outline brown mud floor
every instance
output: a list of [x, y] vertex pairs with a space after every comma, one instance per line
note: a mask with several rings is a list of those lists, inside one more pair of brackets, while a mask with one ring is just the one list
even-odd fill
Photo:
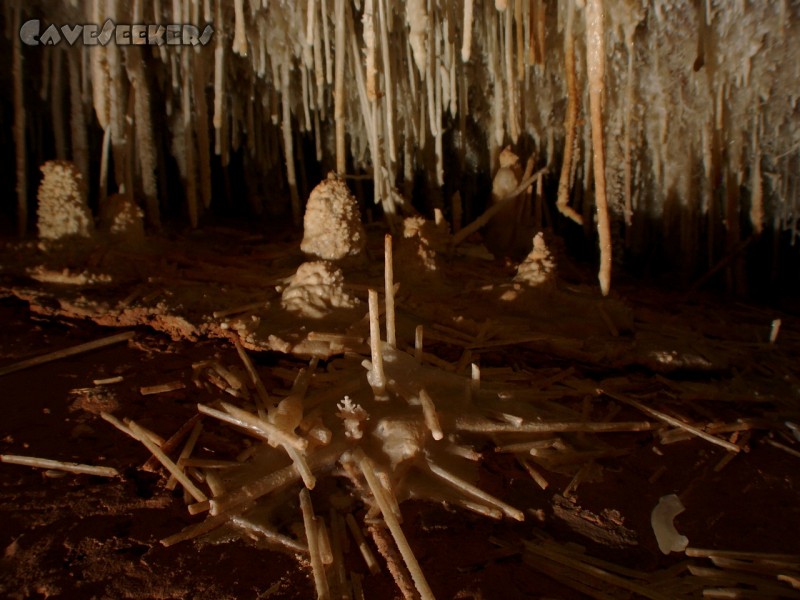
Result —
[[[513, 362], [515, 372], [547, 367], [549, 374], [573, 368], [576, 377], [595, 385], [612, 380], [623, 390], [657, 385], [682, 403], [673, 412], [712, 431], [714, 424], [741, 424], [740, 428], [717, 427], [718, 435], [743, 447], [727, 464], [725, 448], [673, 430], [671, 440], [659, 437], [664, 431], [609, 434], [602, 438], [606, 451], [576, 485], [576, 469], [539, 469], [549, 484], [543, 490], [510, 454], [496, 453], [490, 439], [475, 440], [473, 446], [482, 456], [479, 486], [525, 513], [526, 522], [496, 521], [451, 506], [411, 500], [402, 504], [404, 531], [437, 598], [586, 598], [558, 577], [544, 575], [524, 543], [548, 539], [643, 574], [666, 573], [691, 577], [681, 565], [690, 562], [682, 552], [665, 555], [658, 550], [649, 517], [661, 496], [676, 493], [687, 509], [674, 522], [693, 548], [800, 554], [800, 446], [785, 422], [799, 423], [798, 317], [740, 305], [680, 304], [632, 289], [619, 292], [632, 316], [629, 330], [593, 334], [597, 346], [618, 344], [660, 324], [659, 340], [674, 339], [674, 346], [660, 347], [684, 367], [657, 369], [658, 364], [614, 354], [616, 363], [589, 361], [594, 346], [567, 350], [525, 342], [483, 355], [486, 366]], [[122, 475], [113, 479], [51, 472], [0, 463], [0, 596], [10, 598], [106, 598], [303, 599], [316, 597], [310, 566], [288, 554], [241, 539], [188, 541], [166, 548], [159, 541], [204, 517], [188, 515], [182, 493], [165, 490], [165, 472], [141, 470], [149, 451], [99, 418], [101, 410], [126, 416], [167, 438], [197, 412], [196, 403], [212, 403], [220, 391], [193, 385], [191, 364], [214, 357], [222, 364], [237, 364], [237, 354], [229, 340], [198, 329], [185, 337], [146, 319], [116, 323], [66, 309], [52, 299], [75, 294], [30, 279], [6, 266], [0, 310], [0, 366], [109, 335], [118, 330], [95, 324], [120, 325], [138, 332], [131, 341], [0, 377], [0, 452], [116, 467]], [[345, 557], [347, 571], [362, 573], [365, 598], [401, 597], [381, 558], [382, 573], [370, 575], [353, 544]], [[206, 456], [229, 457], [233, 443], [224, 427], [209, 427], [200, 443]], [[699, 369], [691, 360], [681, 364], [682, 349], [693, 344], [693, 335], [727, 357], [721, 367], [712, 357]], [[266, 379], [276, 365], [297, 370], [308, 362], [272, 351], [251, 354]], [[348, 487], [328, 477], [311, 493], [316, 506], [325, 507], [325, 496]], [[700, 597], [702, 587], [731, 587], [729, 580], [710, 577], [687, 594], [667, 593], [667, 597]], [[140, 387], [181, 380], [185, 389], [143, 396]], [[582, 393], [565, 396], [564, 403], [579, 412], [593, 403]], [[799, 592], [784, 584], [785, 595], [752, 585], [754, 597], [793, 597]], [[782, 317], [782, 329], [777, 344], [767, 343], [770, 319]], [[454, 362], [460, 355], [451, 346], [433, 344], [430, 351]], [[632, 407], [620, 406], [615, 420], [634, 421], [644, 417]], [[640, 338], [630, 356], [640, 356], [650, 342]], [[120, 383], [98, 386], [93, 381], [122, 375]], [[607, 597], [640, 597], [616, 588]], [[352, 509], [360, 523], [364, 507], [357, 504]], [[246, 293], [226, 304], [248, 301]], [[258, 336], [249, 339], [251, 349], [258, 347]], [[6, 265], [13, 250], [5, 248]], [[170, 284], [167, 272], [160, 286]]]

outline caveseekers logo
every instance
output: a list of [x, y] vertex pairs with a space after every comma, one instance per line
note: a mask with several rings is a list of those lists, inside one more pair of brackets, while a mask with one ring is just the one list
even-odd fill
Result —
[[22, 42], [30, 46], [54, 46], [64, 42], [72, 46], [80, 39], [84, 46], [104, 46], [112, 42], [118, 45], [190, 46], [205, 45], [213, 38], [214, 30], [213, 25], [207, 24], [202, 32], [197, 26], [189, 24], [116, 24], [108, 18], [102, 26], [95, 24], [63, 24], [59, 26], [51, 24], [42, 31], [42, 22], [38, 19], [32, 19], [22, 24], [19, 34]]

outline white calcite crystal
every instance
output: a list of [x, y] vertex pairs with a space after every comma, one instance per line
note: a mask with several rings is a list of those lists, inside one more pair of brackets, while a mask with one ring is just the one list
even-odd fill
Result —
[[688, 545], [689, 541], [687, 537], [680, 534], [674, 526], [674, 518], [686, 510], [677, 495], [671, 494], [662, 497], [651, 513], [651, 523], [660, 551], [665, 554], [684, 551]]
[[311, 193], [306, 206], [304, 221], [304, 235], [300, 249], [309, 256], [326, 260], [338, 260], [362, 254], [366, 244], [366, 236], [361, 222], [358, 204], [345, 182], [333, 174], [329, 174], [327, 179], [318, 184]]
[[334, 310], [342, 308], [348, 309], [359, 305], [359, 300], [344, 291], [344, 277], [341, 269], [328, 261], [315, 261], [301, 264], [291, 282], [284, 290], [282, 296], [282, 305], [285, 310], [297, 316], [308, 318], [322, 318]]
[[358, 404], [353, 402], [349, 396], [344, 396], [343, 400], [336, 405], [339, 410], [336, 415], [342, 419], [345, 431], [346, 438], [357, 440], [363, 438], [362, 422], [368, 420], [369, 416], [367, 412]]
[[533, 249], [525, 259], [518, 267], [516, 276], [514, 278], [514, 283], [521, 283], [531, 287], [539, 287], [553, 282], [554, 280], [556, 265], [552, 255], [545, 242], [543, 234], [540, 231], [533, 239]]
[[394, 417], [385, 417], [379, 421], [372, 434], [376, 438], [381, 442], [383, 452], [389, 457], [393, 469], [401, 463], [416, 457], [421, 453], [424, 446], [427, 433], [424, 423], [418, 419]]
[[54, 240], [71, 236], [82, 237], [90, 237], [93, 230], [93, 220], [87, 204], [85, 184], [81, 174], [75, 165], [68, 161], [49, 161], [40, 166], [44, 176], [38, 190], [38, 236], [43, 239]]

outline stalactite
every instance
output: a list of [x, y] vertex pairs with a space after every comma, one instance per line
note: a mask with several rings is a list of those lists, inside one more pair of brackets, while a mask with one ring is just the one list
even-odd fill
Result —
[[439, 48], [440, 44], [440, 29], [438, 21], [432, 18], [433, 26], [436, 32], [433, 38], [435, 40], [434, 47], [434, 51], [431, 53], [432, 71], [429, 78], [433, 80], [434, 96], [434, 111], [435, 129], [433, 129], [434, 135], [434, 149], [436, 158], [435, 175], [435, 181], [437, 186], [442, 187], [444, 183], [443, 129], [442, 112], [442, 95], [443, 85], [441, 69], [437, 68]]
[[[106, 53], [104, 48], [95, 48], [96, 51], [90, 53], [92, 67], [91, 72], [91, 87], [93, 94], [93, 103], [99, 126], [104, 130], [109, 126], [110, 116], [110, 111], [108, 93], [110, 86], [108, 80], [108, 75], [106, 57]], [[99, 23], [103, 22], [103, 13], [100, 7], [102, 0], [94, 0], [93, 9], [93, 19], [95, 23]]]
[[57, 158], [62, 160], [67, 158], [67, 146], [66, 139], [65, 122], [63, 110], [63, 65], [64, 51], [58, 50], [53, 53], [52, 64], [51, 110], [53, 122], [53, 133]]
[[[314, 18], [314, 24], [313, 61], [315, 77], [316, 102], [318, 109], [315, 119], [319, 118], [320, 111], [326, 117], [325, 87], [326, 83], [326, 67], [323, 58], [323, 43], [321, 43], [322, 35], [322, 21], [328, 20], [324, 12], [318, 18]], [[326, 47], [326, 54], [329, 50]], [[314, 6], [319, 6], [316, 2]]]
[[108, 196], [108, 167], [111, 142], [111, 131], [110, 126], [104, 129], [101, 153], [99, 183], [99, 188], [98, 193], [100, 206], [103, 207]]
[[146, 217], [151, 226], [156, 228], [160, 227], [160, 213], [156, 175], [157, 151], [154, 142], [154, 134], [151, 116], [152, 109], [150, 91], [145, 77], [144, 66], [140, 52], [137, 48], [135, 52], [129, 52], [126, 58], [126, 64], [130, 81], [133, 88], [135, 107], [135, 129], [136, 155], [138, 159], [142, 190], [145, 199]]
[[314, 64], [314, 50], [316, 45], [315, 41], [316, 35], [316, 0], [307, 0], [306, 20], [304, 58], [307, 68], [311, 69]]
[[[207, 60], [203, 54], [193, 53], [192, 58], [193, 67], [192, 78], [194, 86], [193, 93], [196, 137], [198, 153], [198, 164], [200, 191], [204, 209], [208, 209], [211, 205], [212, 195], [211, 160], [211, 144], [209, 136], [209, 122], [208, 107], [205, 93], [207, 78]], [[255, 133], [255, 126], [248, 130]], [[255, 134], [248, 139], [255, 140]], [[252, 110], [252, 102], [249, 106]]]
[[508, 103], [508, 111], [507, 118], [509, 135], [514, 145], [518, 142], [520, 131], [519, 119], [516, 100], [517, 100], [514, 69], [513, 47], [513, 15], [511, 9], [505, 11], [504, 40], [505, 71], [504, 72], [507, 89], [506, 96]]
[[569, 198], [573, 168], [576, 163], [574, 156], [576, 145], [578, 115], [579, 111], [574, 42], [574, 16], [575, 8], [573, 2], [567, 2], [567, 17], [564, 34], [565, 78], [566, 82], [567, 104], [565, 118], [565, 131], [564, 146], [561, 170], [558, 187], [558, 193], [556, 205], [560, 213], [581, 225], [583, 224], [582, 216], [569, 206]]
[[310, 132], [312, 127], [311, 116], [311, 104], [312, 102], [309, 83], [309, 73], [304, 63], [299, 65], [301, 87], [302, 113], [303, 120], [300, 130], [305, 133]]
[[364, 52], [366, 61], [365, 65], [366, 69], [366, 82], [367, 94], [370, 101], [376, 101], [378, 97], [376, 59], [376, 38], [374, 20], [374, 0], [365, 0], [362, 21], [363, 28], [362, 32], [365, 48]]
[[[45, 102], [48, 99], [52, 78], [51, 76], [47, 76], [42, 79], [40, 94], [40, 99]], [[52, 53], [46, 52], [48, 53], [42, 53], [41, 60], [41, 72], [47, 74], [52, 72], [51, 64], [52, 62]]]
[[430, 26], [428, 22], [429, 18], [426, 7], [426, 0], [409, 0], [406, 4], [406, 19], [409, 29], [408, 39], [413, 51], [414, 60], [421, 78], [424, 79], [428, 70], [428, 45]]
[[290, 191], [292, 216], [295, 225], [299, 225], [302, 220], [302, 210], [298, 193], [294, 159], [294, 153], [291, 122], [290, 71], [291, 67], [290, 58], [286, 56], [281, 67], [281, 95], [282, 117], [282, 130], [287, 173], [287, 179]]
[[[125, 115], [127, 104], [127, 78], [123, 76], [123, 68], [120, 47], [115, 43], [109, 43], [105, 48], [108, 82], [108, 117], [111, 128], [111, 141], [114, 160], [116, 182], [125, 182], [125, 165], [127, 161], [128, 149], [126, 137]], [[106, 0], [106, 16], [113, 21], [119, 21], [121, 15], [118, 11], [117, 0]]]
[[[433, 199], [448, 176], [468, 175], [494, 167], [500, 150], [511, 141], [535, 148], [537, 160], [549, 166], [540, 200], [558, 177], [557, 208], [570, 219], [589, 222], [590, 205], [580, 195], [594, 186], [603, 265], [610, 249], [602, 229], [609, 223], [603, 204], [622, 209], [626, 223], [647, 226], [661, 215], [665, 197], [677, 198], [676, 209], [708, 214], [710, 246], [718, 255], [722, 223], [729, 208], [714, 202], [714, 187], [732, 172], [734, 182], [749, 187], [749, 218], [756, 234], [767, 227], [796, 227], [797, 175], [790, 167], [785, 181], [771, 171], [786, 168], [782, 156], [796, 152], [795, 91], [786, 81], [798, 72], [797, 60], [785, 65], [797, 43], [795, 11], [786, 1], [768, 9], [754, 2], [726, 9], [706, 0], [678, 18], [674, 11], [687, 0], [604, 3], [608, 24], [595, 31], [600, 2], [525, 0], [485, 2], [477, 19], [473, 2], [360, 0], [355, 28], [347, 16], [348, 0], [306, 0], [298, 7], [285, 2], [186, 0], [93, 0], [84, 7], [76, 2], [70, 12], [101, 24], [108, 15], [121, 22], [210, 21], [216, 30], [210, 48], [192, 48], [190, 64], [185, 64], [184, 47], [146, 47], [146, 61], [138, 60], [138, 50], [113, 43], [98, 48], [59, 48], [37, 55], [23, 45], [22, 52], [37, 62], [25, 75], [25, 86], [47, 99], [46, 119], [58, 155], [68, 154], [88, 177], [88, 133], [98, 122], [114, 161], [96, 151], [95, 160], [116, 172], [102, 179], [101, 199], [114, 184], [141, 195], [152, 225], [158, 222], [158, 202], [168, 203], [164, 185], [159, 199], [156, 163], [166, 176], [174, 162], [156, 149], [161, 138], [149, 116], [166, 114], [164, 136], [187, 180], [207, 207], [211, 200], [211, 170], [220, 164], [210, 159], [208, 79], [213, 78], [214, 149], [225, 168], [240, 145], [246, 146], [245, 167], [281, 165], [299, 196], [306, 184], [298, 139], [312, 131], [317, 161], [336, 160], [336, 170], [371, 173], [376, 199], [390, 215], [401, 179], [409, 196], [421, 173]], [[702, 206], [692, 209], [689, 148], [703, 159]], [[69, 60], [70, 140], [64, 139], [61, 90], [67, 83], [62, 51]], [[485, 200], [461, 189], [466, 217]], [[602, 48], [603, 37], [608, 45], [608, 84], [603, 83]], [[23, 20], [42, 0], [18, 6]], [[575, 7], [585, 7], [586, 31], [574, 16]], [[245, 187], [262, 187], [259, 178], [247, 172]], [[469, 149], [485, 134], [489, 151]], [[444, 161], [452, 133], [453, 166]], [[26, 144], [24, 122], [20, 133], [15, 132], [15, 144]], [[604, 293], [609, 285], [607, 272], [600, 277]], [[603, 85], [616, 88], [604, 99]], [[588, 69], [583, 68], [583, 33]], [[762, 117], [752, 119], [755, 104]], [[98, 119], [85, 119], [92, 109]], [[647, 237], [637, 232], [636, 244]]]
[[760, 120], [757, 115], [754, 119], [752, 138], [752, 160], [750, 190], [751, 194], [750, 203], [750, 220], [756, 235], [760, 235], [763, 231], [765, 215], [764, 210], [763, 187], [761, 164], [761, 152], [759, 138], [760, 124]]
[[612, 247], [606, 190], [603, 132], [602, 104], [604, 88], [605, 54], [604, 41], [603, 0], [587, 0], [585, 11], [586, 25], [587, 69], [589, 88], [595, 187], [595, 201], [597, 209], [597, 224], [600, 249], [600, 265], [598, 277], [603, 296], [608, 295], [611, 283]]
[[464, 8], [463, 27], [462, 31], [463, 37], [461, 52], [462, 61], [467, 64], [470, 60], [472, 41], [473, 13], [473, 4], [474, 0], [464, 0]]
[[[225, 106], [225, 36], [221, 33], [216, 36], [216, 44], [214, 52], [214, 103], [213, 124], [215, 131], [215, 153], [219, 156], [222, 152], [222, 128]], [[218, 0], [217, 3], [216, 13], [218, 21], [222, 23], [222, 3]]]
[[189, 220], [192, 227], [196, 228], [199, 222], [200, 208], [198, 202], [198, 188], [196, 176], [196, 148], [194, 136], [195, 124], [193, 120], [191, 84], [192, 80], [191, 71], [191, 49], [183, 49], [182, 54], [182, 65], [183, 79], [181, 105], [181, 117], [183, 121], [185, 164], [184, 182]]
[[[244, 10], [243, 4], [244, 0], [234, 0], [235, 29], [232, 47], [234, 53], [246, 58], [248, 52], [248, 45], [246, 33]], [[222, 0], [217, 1], [221, 3]], [[174, 21], [179, 23], [181, 21]]]
[[[426, 58], [425, 68], [421, 75], [425, 86], [427, 105], [427, 114], [429, 122], [428, 126], [431, 133], [435, 138], [439, 127], [436, 118], [436, 78], [435, 80], [436, 47], [434, 42], [432, 50], [426, 46], [424, 57]], [[430, 15], [426, 15], [425, 21], [428, 25], [428, 30], [426, 34], [426, 39], [433, 41], [435, 40], [434, 32], [435, 26], [434, 20]]]
[[632, 159], [631, 134], [633, 113], [635, 105], [634, 89], [634, 54], [633, 31], [627, 31], [625, 36], [628, 55], [627, 68], [627, 79], [625, 96], [624, 133], [624, 212], [626, 225], [631, 226], [633, 217], [632, 185]]
[[74, 49], [67, 52], [69, 76], [70, 100], [70, 127], [72, 159], [82, 176], [85, 182], [89, 182], [89, 157], [87, 128], [84, 109], [83, 96], [81, 88], [81, 58], [80, 49]]
[[[16, 164], [17, 219], [18, 234], [23, 236], [26, 231], [28, 217], [27, 200], [27, 178], [26, 143], [25, 138], [26, 120], [23, 81], [23, 60], [20, 35], [12, 35], [12, 69], [14, 116], [14, 133]], [[16, 3], [13, 8], [14, 33], [19, 31], [21, 20], [21, 9], [20, 4]]]
[[334, 0], [335, 4], [335, 68], [334, 113], [336, 136], [336, 169], [339, 174], [344, 174], [346, 170], [345, 124], [344, 74], [346, 59], [346, 50], [345, 39], [346, 35], [345, 0]]
[[[334, 60], [331, 54], [329, 14], [328, 3], [329, 0], [320, 0], [321, 18], [322, 23], [323, 41], [325, 64], [325, 80], [328, 86], [333, 85], [334, 81]], [[335, 15], [339, 15], [339, 11], [337, 8], [336, 0], [334, 0], [334, 5]], [[338, 23], [338, 17], [335, 17], [336, 22]]]
[[523, 0], [515, 0], [515, 7], [514, 16], [516, 27], [516, 78], [518, 82], [523, 82], [525, 74], [523, 24]]
[[397, 159], [396, 152], [394, 95], [395, 97], [395, 84], [392, 76], [391, 55], [388, 21], [391, 15], [389, 11], [388, 0], [377, 0], [379, 9], [380, 34], [384, 77], [384, 97], [386, 104], [385, 112], [387, 135], [386, 144], [388, 151], [388, 158], [391, 163], [396, 163]]

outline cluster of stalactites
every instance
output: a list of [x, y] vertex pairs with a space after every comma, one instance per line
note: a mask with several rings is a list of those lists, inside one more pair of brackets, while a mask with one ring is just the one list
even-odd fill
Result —
[[[455, 164], [494, 173], [500, 150], [508, 144], [525, 145], [562, 185], [565, 200], [594, 197], [593, 150], [589, 112], [591, 53], [586, 17], [590, 6], [601, 9], [605, 60], [602, 122], [605, 153], [605, 184], [610, 212], [632, 224], [635, 213], [659, 217], [673, 207], [699, 214], [710, 211], [724, 223], [743, 212], [756, 233], [767, 225], [794, 230], [798, 220], [798, 96], [800, 25], [797, 4], [674, 0], [606, 0], [602, 2], [525, 0], [486, 2], [432, 0], [309, 0], [302, 2], [251, 0], [175, 0], [155, 5], [141, 1], [97, 0], [80, 6], [63, 1], [63, 17], [83, 22], [213, 23], [215, 35], [206, 47], [60, 47], [40, 53], [45, 64], [42, 85], [54, 97], [69, 98], [71, 111], [53, 101], [58, 158], [71, 158], [86, 177], [89, 162], [100, 164], [100, 198], [132, 187], [151, 224], [159, 223], [159, 203], [179, 201], [159, 196], [159, 152], [171, 151], [183, 179], [185, 211], [193, 225], [211, 201], [211, 165], [215, 153], [225, 167], [232, 153], [242, 148], [260, 173], [277, 166], [285, 171], [295, 221], [303, 215], [299, 190], [300, 135], [314, 139], [314, 159], [338, 171], [366, 170], [374, 179], [375, 200], [388, 212], [397, 211], [400, 186], [422, 170], [432, 184], [441, 186]], [[87, 156], [88, 104], [104, 132], [103, 156]], [[488, 158], [472, 160], [470, 131], [482, 131]], [[722, 198], [714, 190], [720, 182], [744, 191]], [[21, 75], [21, 62], [14, 74], [25, 95], [37, 93]], [[27, 4], [16, 14], [8, 7], [8, 20], [29, 18]], [[591, 219], [594, 206], [585, 201], [576, 211]], [[58, 22], [60, 13], [48, 5], [48, 18]], [[460, 161], [445, 161], [445, 152], [454, 152]], [[165, 129], [153, 122], [164, 115]], [[155, 143], [164, 134], [170, 143]], [[558, 162], [567, 155], [566, 170]]]

